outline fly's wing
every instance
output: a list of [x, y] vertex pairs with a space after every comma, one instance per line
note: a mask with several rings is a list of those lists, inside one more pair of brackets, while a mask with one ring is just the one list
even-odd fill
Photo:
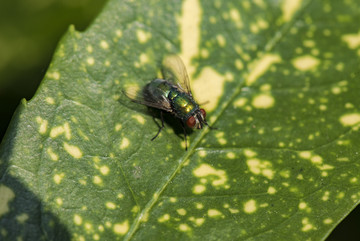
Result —
[[130, 87], [125, 90], [122, 90], [123, 94], [126, 96], [133, 102], [151, 107], [163, 110], [168, 112], [172, 112], [171, 106], [168, 100], [162, 96], [159, 96], [159, 98], [155, 98], [146, 91], [146, 87], [142, 90], [139, 91], [138, 88], [134, 87]]
[[181, 90], [192, 96], [189, 78], [185, 67], [182, 61], [179, 56], [174, 55], [173, 55], [166, 57], [163, 61], [163, 73], [165, 80], [175, 83], [179, 86]]

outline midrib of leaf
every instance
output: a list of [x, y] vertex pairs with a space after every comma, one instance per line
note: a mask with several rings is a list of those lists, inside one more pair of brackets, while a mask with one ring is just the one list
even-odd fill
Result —
[[[194, 140], [186, 152], [179, 159], [179, 163], [177, 167], [173, 172], [168, 180], [162, 185], [145, 206], [143, 210], [138, 214], [131, 226], [124, 240], [130, 240], [133, 236], [137, 230], [143, 218], [147, 216], [152, 208], [158, 200], [160, 196], [169, 184], [175, 177], [177, 173], [179, 173], [185, 162], [196, 150], [196, 148], [205, 135], [209, 132], [209, 127], [205, 127], [200, 133]], [[266, 43], [263, 49], [262, 53], [270, 52], [294, 24], [294, 19], [303, 14], [304, 10], [309, 6], [312, 0], [308, 0], [298, 12], [294, 14], [292, 20], [285, 24], [279, 31], [275, 32], [274, 36]], [[225, 100], [223, 106], [222, 104], [213, 115], [214, 122], [215, 124], [222, 114], [228, 107], [245, 86], [245, 81], [239, 81], [239, 83], [236, 87], [232, 93], [230, 97]], [[259, 56], [252, 61], [255, 63], [259, 60]], [[255, 67], [252, 69], [256, 69], [256, 65]], [[248, 74], [251, 74], [251, 70]]]

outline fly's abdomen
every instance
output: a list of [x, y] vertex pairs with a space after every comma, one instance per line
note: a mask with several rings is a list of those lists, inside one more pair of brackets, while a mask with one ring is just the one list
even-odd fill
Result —
[[171, 87], [167, 81], [160, 79], [156, 79], [154, 80], [148, 84], [146, 90], [149, 95], [155, 100], [159, 98], [168, 98], [168, 96], [172, 87]]

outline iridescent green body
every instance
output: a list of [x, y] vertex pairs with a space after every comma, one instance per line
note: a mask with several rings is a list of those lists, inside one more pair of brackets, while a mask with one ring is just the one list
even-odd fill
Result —
[[[164, 79], [154, 79], [149, 83], [140, 91], [130, 88], [123, 92], [126, 96], [134, 102], [137, 103], [161, 110], [160, 114], [161, 120], [161, 125], [158, 132], [151, 140], [154, 140], [160, 133], [164, 126], [163, 112], [167, 112], [172, 114], [180, 120], [184, 131], [185, 143], [187, 143], [186, 135], [186, 130], [185, 126], [192, 128], [202, 129], [206, 125], [210, 127], [206, 121], [206, 111], [198, 106], [191, 93], [190, 82], [184, 64], [178, 56], [169, 56], [163, 60], [163, 75]], [[186, 144], [184, 149], [188, 149]]]
[[155, 100], [157, 99], [166, 98], [170, 105], [174, 115], [179, 118], [184, 122], [195, 112], [199, 110], [199, 106], [190, 95], [180, 90], [178, 86], [168, 81], [161, 79], [155, 79], [146, 86], [144, 91], [146, 91], [148, 96]]

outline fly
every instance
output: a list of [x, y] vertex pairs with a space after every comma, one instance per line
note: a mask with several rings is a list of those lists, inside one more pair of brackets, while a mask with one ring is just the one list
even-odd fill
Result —
[[173, 114], [176, 118], [180, 119], [184, 132], [186, 151], [187, 149], [187, 135], [185, 125], [191, 128], [202, 129], [206, 125], [210, 127], [206, 120], [206, 111], [200, 107], [194, 99], [191, 91], [189, 78], [185, 67], [181, 59], [177, 56], [173, 55], [166, 58], [163, 62], [163, 74], [164, 79], [154, 79], [143, 88], [142, 91], [138, 92], [134, 89], [129, 89], [123, 93], [133, 102], [161, 110], [160, 113], [162, 125], [159, 128], [158, 132], [151, 140], [153, 141], [160, 133], [164, 126], [163, 111]]

